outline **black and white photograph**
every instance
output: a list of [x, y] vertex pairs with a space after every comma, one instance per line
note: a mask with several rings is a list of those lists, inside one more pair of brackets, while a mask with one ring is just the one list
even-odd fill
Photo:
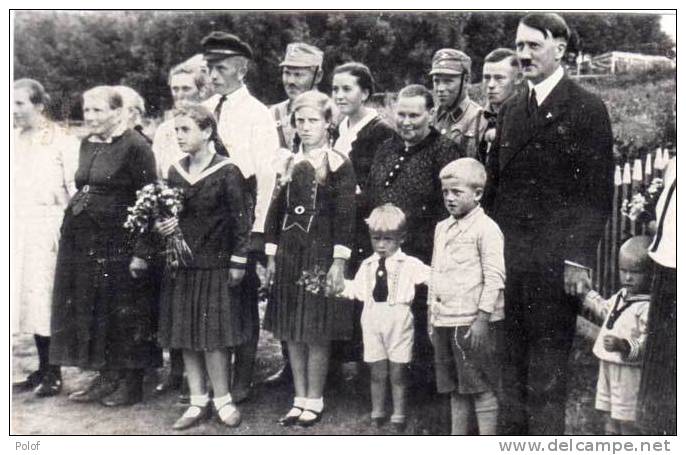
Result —
[[676, 302], [677, 10], [10, 10], [8, 405], [11, 449], [37, 452], [48, 436], [496, 436], [498, 441], [555, 441], [555, 448], [496, 444], [496, 438], [469, 438], [484, 453], [564, 451], [564, 441], [632, 441], [644, 453], [673, 450], [677, 443], [677, 317]]

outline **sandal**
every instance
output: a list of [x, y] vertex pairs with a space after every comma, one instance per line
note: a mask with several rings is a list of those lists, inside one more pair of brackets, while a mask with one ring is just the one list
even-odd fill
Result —
[[282, 426], [287, 427], [295, 425], [298, 421], [304, 410], [303, 408], [297, 406], [293, 406], [286, 415], [278, 420], [278, 424]]
[[208, 414], [208, 406], [190, 405], [181, 417], [173, 424], [172, 429], [177, 430], [181, 430], [189, 428], [195, 425], [206, 418]]
[[309, 409], [305, 409], [300, 415], [297, 420], [297, 424], [302, 427], [310, 427], [314, 425], [320, 421], [323, 413], [323, 410], [319, 412]]
[[232, 402], [228, 402], [220, 407], [217, 411], [217, 416], [220, 422], [229, 427], [235, 427], [239, 426], [242, 420], [241, 414], [239, 410]]

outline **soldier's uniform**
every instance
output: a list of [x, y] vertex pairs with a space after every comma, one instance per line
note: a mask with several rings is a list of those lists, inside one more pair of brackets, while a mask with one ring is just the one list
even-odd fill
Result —
[[[279, 67], [290, 66], [288, 67], [316, 68], [313, 80], [316, 80], [317, 73], [322, 71], [323, 52], [316, 47], [305, 43], [296, 43], [288, 44], [284, 60], [280, 63]], [[295, 129], [290, 122], [292, 100], [287, 99], [279, 103], [269, 106], [277, 126], [277, 130], [281, 147], [292, 150], [293, 146], [293, 138], [295, 134]], [[313, 85], [312, 89], [317, 89]]]
[[469, 157], [477, 158], [480, 143], [487, 126], [482, 113], [483, 109], [475, 102], [470, 99], [466, 91], [467, 85], [471, 71], [471, 58], [462, 52], [454, 49], [442, 49], [436, 52], [432, 60], [432, 67], [430, 75], [440, 74], [457, 75], [464, 75], [463, 86], [464, 95], [461, 101], [457, 100], [454, 105], [446, 109], [436, 106], [432, 111], [432, 124], [439, 132], [460, 145]]

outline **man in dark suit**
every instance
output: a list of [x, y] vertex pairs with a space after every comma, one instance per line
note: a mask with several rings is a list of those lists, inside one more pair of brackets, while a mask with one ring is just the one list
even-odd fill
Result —
[[595, 253], [611, 204], [612, 134], [608, 114], [602, 101], [570, 80], [560, 66], [571, 32], [558, 14], [536, 13], [524, 17], [518, 25], [516, 41], [517, 55], [529, 87], [506, 102], [499, 115], [493, 160], [488, 160], [491, 183], [487, 200], [492, 217], [497, 221], [505, 236], [505, 255], [507, 271], [506, 300], [507, 354], [504, 380], [502, 433], [510, 434], [563, 434], [564, 428], [568, 355], [573, 342], [578, 304], [576, 285], [584, 268], [572, 266], [570, 262], [590, 267], [594, 263]]

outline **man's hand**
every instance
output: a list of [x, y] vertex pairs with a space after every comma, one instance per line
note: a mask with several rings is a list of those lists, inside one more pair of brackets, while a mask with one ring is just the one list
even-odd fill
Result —
[[628, 355], [630, 351], [630, 347], [629, 343], [625, 340], [612, 335], [605, 335], [603, 342], [604, 347], [606, 351], [611, 352], [619, 352], [623, 355]]
[[326, 281], [326, 291], [325, 293], [327, 297], [332, 297], [338, 295], [343, 291], [345, 286], [344, 277], [345, 259], [335, 258], [327, 274]]
[[484, 349], [490, 345], [489, 340], [490, 336], [489, 323], [490, 314], [485, 312], [480, 311], [476, 318], [472, 323], [466, 335], [470, 338], [470, 346], [472, 350], [477, 351]]
[[229, 287], [234, 287], [240, 284], [245, 274], [245, 269], [231, 268], [229, 270], [229, 279], [228, 281]]
[[148, 268], [148, 264], [144, 259], [134, 256], [131, 260], [129, 268], [130, 273], [133, 278], [138, 278], [144, 275]]

